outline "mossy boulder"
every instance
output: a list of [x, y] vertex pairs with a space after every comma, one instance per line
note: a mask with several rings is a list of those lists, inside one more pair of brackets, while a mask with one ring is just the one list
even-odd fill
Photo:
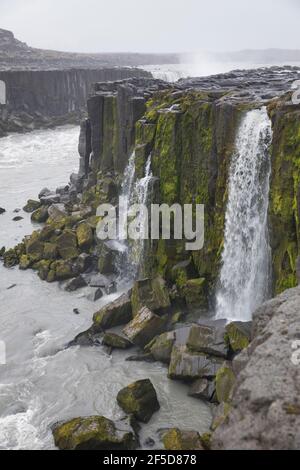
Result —
[[169, 295], [168, 290], [163, 279], [159, 276], [152, 279], [147, 279], [136, 281], [133, 287], [132, 292], [131, 300], [132, 304], [133, 315], [135, 316], [140, 310], [144, 305], [154, 312], [160, 313], [168, 310], [171, 304]]
[[132, 309], [130, 299], [127, 293], [119, 297], [119, 298], [105, 306], [95, 313], [93, 317], [93, 327], [95, 331], [100, 331], [104, 330], [128, 323], [132, 318]]
[[93, 416], [84, 418], [76, 418], [66, 422], [57, 424], [53, 430], [53, 435], [56, 446], [62, 450], [128, 450], [135, 449], [137, 445], [137, 441], [134, 431], [125, 421], [116, 423], [102, 416]]
[[26, 270], [30, 268], [33, 264], [34, 263], [33, 259], [29, 256], [27, 255], [23, 255], [20, 257], [19, 264], [19, 269], [22, 270]]
[[34, 211], [31, 215], [31, 221], [37, 223], [44, 223], [47, 221], [48, 217], [48, 207], [46, 206], [41, 206], [41, 207]]
[[15, 250], [16, 249], [9, 249], [4, 252], [3, 257], [4, 262], [4, 266], [8, 268], [18, 265], [20, 257], [19, 259], [19, 257]]
[[57, 249], [59, 254], [64, 260], [73, 259], [78, 257], [79, 253], [77, 246], [77, 239], [76, 235], [72, 230], [68, 229], [66, 229], [57, 239]]
[[27, 239], [25, 243], [26, 249], [26, 254], [35, 262], [39, 261], [43, 258], [44, 248], [44, 244], [39, 240], [39, 236], [38, 232], [34, 232], [28, 240]]
[[131, 384], [119, 391], [117, 398], [118, 403], [125, 413], [132, 415], [139, 421], [146, 423], [150, 420], [154, 412], [158, 411], [160, 407], [157, 397], [157, 395], [152, 383], [148, 378], [144, 380], [140, 380]]
[[235, 383], [235, 376], [232, 368], [229, 363], [225, 363], [217, 372], [215, 381], [216, 385], [216, 395], [219, 403], [226, 402], [224, 403], [230, 402], [231, 398], [232, 391]]
[[72, 263], [69, 261], [62, 260], [58, 260], [51, 263], [47, 278], [48, 283], [49, 282], [58, 281], [62, 281], [67, 280], [73, 278], [75, 274], [74, 271]]
[[198, 278], [194, 279], [187, 280], [185, 284], [181, 288], [184, 297], [187, 305], [190, 309], [197, 308], [203, 308], [207, 307], [207, 284], [205, 278]]
[[42, 202], [30, 199], [27, 202], [27, 203], [23, 208], [24, 211], [28, 213], [31, 213], [35, 211], [41, 207], [41, 203]]
[[114, 349], [120, 349], [125, 350], [131, 348], [133, 345], [129, 340], [121, 336], [114, 333], [108, 332], [106, 332], [103, 337], [102, 344], [106, 346], [110, 347]]
[[38, 271], [38, 276], [39, 276], [41, 280], [46, 280], [48, 276], [50, 270], [51, 260], [42, 260], [37, 263], [36, 267]]
[[188, 338], [187, 343], [188, 348], [193, 351], [204, 353], [215, 356], [226, 358], [228, 353], [228, 348], [224, 339], [225, 328], [226, 322], [221, 320], [219, 321], [213, 321], [201, 324], [195, 324], [191, 326]]
[[44, 245], [43, 258], [47, 260], [54, 260], [57, 258], [58, 254], [57, 245], [54, 243], [46, 242]]
[[239, 352], [248, 347], [251, 339], [251, 330], [252, 322], [232, 322], [226, 326], [225, 339], [228, 344], [233, 352]]
[[76, 230], [77, 240], [79, 248], [83, 249], [84, 250], [89, 249], [93, 243], [94, 238], [92, 229], [90, 225], [86, 223], [80, 223]]
[[223, 362], [220, 358], [214, 357], [209, 357], [204, 354], [190, 351], [186, 345], [177, 345], [175, 344], [172, 350], [171, 359], [168, 372], [168, 377], [175, 380], [192, 381], [201, 378], [213, 379], [217, 373], [218, 369], [222, 366]]
[[128, 325], [124, 329], [123, 331], [130, 341], [139, 346], [143, 348], [156, 336], [161, 333], [165, 327], [165, 321], [146, 307], [143, 307]]
[[204, 450], [199, 433], [195, 431], [191, 431], [181, 430], [177, 428], [172, 428], [163, 434], [163, 438], [162, 438], [165, 449], [171, 451], [178, 450], [182, 451], [187, 450]]
[[194, 382], [192, 384], [189, 390], [189, 396], [191, 396], [195, 398], [197, 398], [208, 401], [214, 401], [215, 392], [216, 392], [215, 386], [215, 382], [213, 380], [209, 380], [204, 378], [200, 379], [198, 379]]
[[153, 339], [145, 348], [145, 352], [150, 352], [154, 360], [159, 361], [163, 363], [169, 364], [171, 358], [171, 354], [172, 350], [175, 340], [176, 336], [174, 331], [170, 331], [172, 332], [167, 332], [160, 335]]

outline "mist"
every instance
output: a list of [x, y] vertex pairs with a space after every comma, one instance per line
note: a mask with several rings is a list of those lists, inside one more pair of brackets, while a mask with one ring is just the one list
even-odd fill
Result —
[[138, 0], [85, 0], [25, 0], [0, 0], [1, 27], [13, 31], [18, 38], [34, 47], [69, 51], [88, 52], [165, 52], [194, 53], [201, 51], [234, 51], [244, 49], [266, 49], [271, 48], [300, 49], [299, 23], [300, 19], [300, 4], [297, 0], [253, 0], [248, 2], [237, 0], [184, 0], [153, 0], [149, 3]]

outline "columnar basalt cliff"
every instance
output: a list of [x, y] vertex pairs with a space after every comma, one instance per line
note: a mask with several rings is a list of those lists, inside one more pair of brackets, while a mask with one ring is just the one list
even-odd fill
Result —
[[[73, 340], [68, 346], [102, 344], [111, 348], [127, 349], [134, 344], [141, 352], [129, 360], [156, 360], [168, 365], [168, 377], [172, 380], [180, 380], [190, 385], [189, 394], [210, 403], [215, 410], [212, 446], [219, 448], [279, 448], [281, 443], [286, 449], [299, 446], [298, 426], [299, 405], [295, 396], [299, 383], [299, 374], [293, 370], [286, 356], [290, 342], [297, 337], [299, 290], [292, 290], [261, 307], [255, 315], [251, 334], [251, 322], [232, 322], [228, 324], [223, 320], [207, 320], [217, 286], [223, 249], [229, 172], [235, 149], [237, 136], [243, 117], [252, 110], [262, 108], [273, 134], [272, 147], [265, 152], [271, 162], [268, 225], [272, 262], [272, 290], [274, 295], [297, 284], [297, 261], [299, 254], [299, 210], [300, 106], [291, 102], [291, 86], [299, 77], [299, 70], [271, 68], [254, 71], [239, 71], [207, 78], [181, 81], [175, 85], [151, 79], [137, 78], [113, 82], [96, 83], [94, 92], [88, 99], [88, 117], [82, 122], [79, 145], [80, 162], [78, 174], [72, 176], [69, 184], [53, 193], [47, 189], [40, 192], [39, 201], [29, 201], [24, 209], [32, 214], [32, 221], [46, 224], [13, 249], [1, 252], [6, 267], [19, 265], [21, 269], [35, 269], [41, 279], [48, 282], [67, 281], [66, 290], [74, 290], [83, 286], [97, 287], [95, 299], [104, 291], [109, 293], [116, 289], [120, 252], [117, 244], [99, 240], [96, 235], [96, 226], [100, 219], [95, 212], [99, 204], [108, 202], [117, 207], [124, 177], [134, 157], [131, 185], [145, 178], [151, 156], [151, 200], [160, 203], [205, 204], [205, 240], [203, 249], [191, 252], [185, 250], [185, 240], [154, 240], [141, 255], [146, 270], [132, 280], [133, 289], [94, 314], [92, 326]], [[53, 431], [56, 442], [62, 449], [86, 445], [86, 426], [95, 425], [80, 417]], [[166, 449], [209, 449], [211, 436], [171, 429], [162, 438]], [[118, 394], [118, 403], [127, 414], [145, 404], [139, 402], [141, 384], [137, 382]], [[277, 415], [290, 437], [281, 440], [280, 433], [273, 430]], [[122, 336], [106, 330], [125, 324]], [[73, 426], [79, 426], [84, 431], [75, 443]], [[155, 391], [151, 390], [153, 412], [158, 409]], [[270, 380], [273, 375], [276, 386], [273, 390]], [[257, 418], [257, 426], [252, 426], [253, 416]], [[286, 381], [286, 369], [292, 374]]]

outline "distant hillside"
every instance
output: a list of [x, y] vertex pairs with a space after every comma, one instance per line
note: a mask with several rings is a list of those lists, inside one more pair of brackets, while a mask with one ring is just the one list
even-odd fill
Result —
[[175, 54], [152, 54], [130, 53], [109, 53], [89, 54], [64, 52], [31, 48], [26, 44], [16, 39], [11, 31], [0, 29], [0, 70], [11, 69], [55, 69], [78, 68], [87, 68], [91, 69], [116, 66], [136, 66], [154, 64], [158, 64], [179, 63], [179, 55]]

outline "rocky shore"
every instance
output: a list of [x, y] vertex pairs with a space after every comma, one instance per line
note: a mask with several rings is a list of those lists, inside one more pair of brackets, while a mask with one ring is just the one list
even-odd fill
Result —
[[[164, 447], [171, 450], [230, 448], [299, 449], [299, 405], [297, 401], [299, 370], [291, 361], [291, 342], [298, 338], [299, 289], [289, 290], [262, 306], [254, 315], [253, 324], [215, 320], [211, 316], [224, 238], [225, 209], [228, 192], [228, 170], [237, 128], [243, 113], [250, 109], [266, 106], [273, 125], [272, 169], [269, 212], [271, 245], [273, 262], [273, 295], [297, 285], [296, 267], [299, 250], [299, 207], [300, 107], [291, 103], [291, 85], [299, 76], [299, 70], [274, 68], [257, 71], [239, 72], [207, 78], [181, 81], [174, 86], [160, 81], [140, 78], [95, 84], [95, 93], [87, 100], [88, 118], [82, 122], [79, 144], [80, 163], [78, 174], [71, 176], [69, 183], [53, 192], [44, 187], [37, 200], [29, 200], [23, 210], [30, 213], [36, 230], [14, 249], [0, 251], [4, 266], [36, 270], [39, 277], [46, 282], [64, 282], [65, 290], [75, 290], [88, 285], [96, 302], [103, 294], [116, 291], [119, 281], [118, 261], [122, 255], [116, 244], [99, 240], [95, 232], [99, 218], [95, 211], [102, 202], [117, 206], [128, 158], [135, 149], [135, 181], [142, 179], [150, 153], [153, 175], [150, 199], [162, 203], [205, 203], [206, 235], [204, 249], [190, 253], [184, 247], [185, 240], [157, 240], [142, 252], [144, 263], [130, 290], [108, 305], [95, 311], [91, 327], [75, 337], [67, 347], [103, 347], [112, 355], [115, 349], [122, 349], [131, 361], [158, 361], [165, 364], [168, 378], [186, 383], [188, 395], [209, 402], [213, 413], [211, 433], [203, 435], [177, 428], [158, 430]], [[138, 422], [146, 423], [159, 408], [159, 398], [150, 380], [136, 382], [121, 390], [116, 399], [124, 414], [124, 421], [114, 423], [103, 416], [79, 417], [53, 426], [54, 441], [60, 449], [131, 449], [139, 446]]]

